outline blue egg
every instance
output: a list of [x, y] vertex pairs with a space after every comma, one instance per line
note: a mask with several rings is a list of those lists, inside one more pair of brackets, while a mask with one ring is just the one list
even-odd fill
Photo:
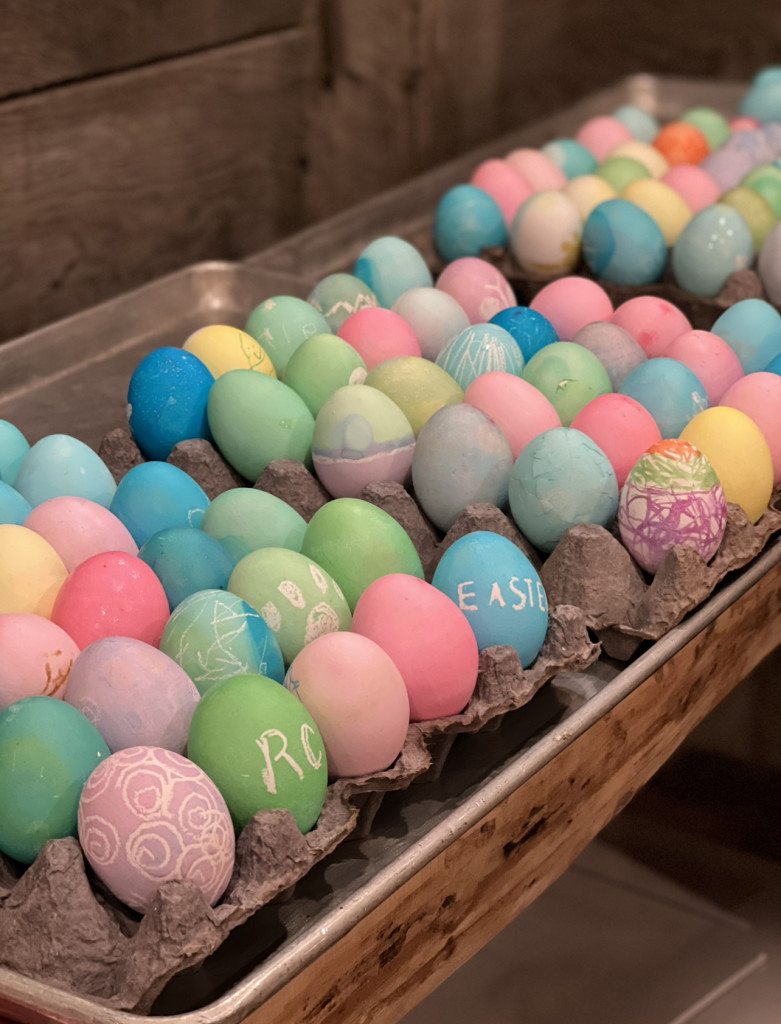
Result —
[[487, 531], [476, 531], [460, 538], [447, 549], [440, 560], [431, 583], [448, 596], [466, 616], [475, 635], [479, 650], [498, 645], [510, 646], [516, 649], [525, 668], [530, 666], [540, 651], [546, 635], [548, 623], [547, 597], [541, 579], [530, 561], [516, 545], [502, 535]]
[[500, 311], [491, 318], [489, 323], [498, 325], [510, 333], [520, 348], [525, 364], [541, 349], [559, 340], [557, 332], [549, 320], [536, 311], [524, 306], [513, 306]]
[[382, 307], [391, 308], [396, 300], [406, 291], [415, 287], [432, 287], [434, 282], [431, 272], [422, 254], [410, 242], [395, 236], [383, 236], [372, 241], [360, 254], [354, 265], [353, 274], [370, 287]]
[[590, 150], [572, 138], [559, 138], [549, 142], [542, 147], [540, 151], [550, 159], [561, 169], [568, 179], [591, 173], [595, 170], [598, 162]]
[[615, 517], [618, 507], [619, 491], [616, 476], [608, 457], [588, 436], [575, 428], [557, 427], [543, 432], [527, 444], [516, 459], [509, 481], [509, 500], [512, 516], [521, 532], [541, 551], [551, 552], [568, 529], [576, 524], [589, 523], [605, 526]]
[[618, 198], [600, 203], [589, 215], [583, 227], [582, 242], [583, 257], [588, 267], [597, 277], [616, 284], [639, 285], [655, 282], [661, 277], [667, 258], [667, 248], [663, 233], [657, 224], [644, 210], [627, 200]]
[[226, 590], [230, 575], [235, 567], [236, 561], [219, 541], [201, 530], [183, 526], [167, 527], [153, 535], [139, 550], [139, 556], [154, 572], [162, 584], [168, 598], [171, 611], [187, 597], [201, 590]]
[[470, 184], [462, 184], [449, 189], [441, 198], [436, 208], [433, 226], [433, 237], [436, 250], [440, 257], [447, 262], [466, 256], [480, 256], [484, 249], [506, 246], [508, 237], [505, 219], [496, 201], [482, 189]]
[[703, 297], [713, 297], [719, 294], [730, 275], [735, 272], [750, 267], [754, 257], [754, 248], [750, 230], [742, 216], [734, 209], [724, 204], [717, 203], [705, 208], [695, 215], [681, 233], [672, 250], [672, 270], [677, 284], [684, 290]]
[[52, 434], [41, 439], [30, 448], [23, 460], [15, 479], [14, 486], [33, 507], [53, 497], [64, 496], [84, 497], [108, 508], [116, 489], [116, 483], [109, 469], [95, 451], [78, 439], [65, 434]]
[[476, 323], [467, 328], [449, 342], [436, 358], [436, 364], [446, 371], [464, 391], [479, 376], [488, 372], [500, 371], [519, 375], [523, 372], [524, 362], [520, 349], [509, 332], [494, 324]]
[[122, 479], [117, 487], [109, 508], [124, 524], [140, 549], [155, 534], [166, 527], [179, 526], [200, 527], [210, 501], [200, 485], [181, 469], [165, 462], [151, 461], [134, 466]]
[[645, 143], [652, 143], [659, 131], [660, 127], [659, 121], [651, 114], [634, 104], [625, 104], [614, 110], [612, 116], [624, 124], [632, 134], [634, 138]]
[[619, 392], [636, 400], [652, 415], [664, 439], [677, 438], [692, 418], [709, 407], [706, 391], [696, 374], [680, 361], [664, 357], [657, 357], [642, 363], [627, 376]]
[[736, 303], [719, 316], [710, 331], [726, 341], [737, 355], [745, 374], [763, 371], [771, 360], [781, 355], [781, 316], [774, 306], [761, 299], [745, 299]]
[[781, 354], [779, 354], [770, 361], [765, 368], [765, 372], [772, 372], [781, 375]]
[[9, 484], [0, 480], [0, 523], [4, 524], [23, 525], [32, 508], [29, 502], [13, 487]]
[[745, 95], [740, 103], [739, 112], [742, 116], [752, 117], [761, 122], [781, 120], [781, 78], [776, 77], [775, 71], [768, 70], [764, 78], [757, 83], [755, 82]]
[[30, 447], [28, 442], [22, 432], [13, 424], [5, 420], [0, 420], [0, 479], [13, 486], [19, 469]]
[[781, 65], [769, 65], [760, 69], [751, 80], [751, 88], [763, 86], [775, 83], [781, 83]]
[[186, 350], [172, 347], [163, 347], [152, 352], [139, 363], [131, 377], [128, 388], [128, 421], [134, 438], [146, 459], [164, 461], [178, 442], [198, 438], [211, 440], [206, 410], [209, 392], [215, 378], [202, 361]]

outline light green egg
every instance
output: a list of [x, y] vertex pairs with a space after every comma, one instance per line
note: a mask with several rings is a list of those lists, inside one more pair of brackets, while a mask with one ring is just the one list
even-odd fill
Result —
[[600, 395], [610, 393], [612, 388], [609, 376], [603, 364], [590, 350], [579, 344], [571, 342], [555, 342], [536, 352], [524, 369], [522, 377], [539, 390], [551, 403], [558, 414], [563, 426], [569, 427], [578, 412], [590, 401]]
[[757, 191], [752, 188], [740, 185], [723, 193], [719, 202], [733, 208], [742, 216], [749, 228], [755, 252], [760, 251], [769, 232], [779, 219], [769, 202]]
[[259, 343], [271, 359], [278, 377], [283, 376], [288, 360], [300, 344], [313, 335], [330, 332], [331, 328], [323, 315], [309, 302], [293, 296], [282, 295], [268, 298], [253, 309], [248, 318], [244, 330]]
[[741, 181], [740, 185], [751, 189], [759, 193], [770, 205], [777, 217], [781, 217], [781, 169], [771, 164], [766, 164], [758, 167], [749, 172]]
[[696, 107], [688, 110], [682, 114], [679, 120], [692, 125], [704, 135], [712, 152], [722, 146], [728, 139], [731, 133], [729, 122], [721, 113], [712, 108], [706, 107]]
[[308, 297], [307, 301], [324, 316], [332, 332], [337, 332], [346, 318], [361, 309], [378, 307], [377, 297], [367, 284], [352, 274], [342, 273], [333, 273], [320, 280]]
[[324, 402], [338, 389], [343, 386], [363, 383], [367, 374], [366, 364], [357, 351], [344, 340], [333, 334], [318, 334], [306, 340], [291, 356], [286, 367], [283, 379], [304, 401], [315, 418]]
[[447, 372], [429, 360], [416, 356], [400, 356], [378, 364], [367, 375], [365, 384], [384, 393], [400, 408], [407, 418], [416, 437], [423, 426], [436, 411], [446, 405], [463, 402], [463, 390]]
[[619, 193], [628, 185], [635, 181], [651, 177], [650, 171], [639, 161], [626, 155], [616, 157], [609, 157], [598, 165], [594, 173], [606, 181]]
[[201, 524], [202, 530], [221, 542], [226, 549], [237, 561], [253, 550], [263, 547], [280, 547], [299, 551], [307, 524], [303, 517], [290, 505], [275, 495], [255, 488], [232, 488], [216, 496], [207, 509]]

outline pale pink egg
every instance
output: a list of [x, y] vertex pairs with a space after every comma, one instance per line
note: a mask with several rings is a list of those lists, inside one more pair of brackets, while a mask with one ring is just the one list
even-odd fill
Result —
[[503, 159], [493, 158], [481, 162], [471, 176], [470, 183], [488, 193], [497, 203], [508, 226], [510, 226], [519, 207], [533, 192], [532, 186], [520, 172]]
[[502, 310], [518, 305], [511, 285], [500, 271], [489, 262], [478, 257], [461, 257], [448, 264], [442, 272], [436, 282], [436, 287], [451, 295], [461, 305], [471, 323], [485, 323]]
[[770, 372], [761, 371], [746, 375], [732, 384], [722, 397], [719, 404], [739, 410], [749, 417], [761, 431], [769, 446], [772, 459], [775, 485], [781, 483], [781, 375]]
[[593, 440], [608, 458], [615, 473], [620, 490], [637, 460], [651, 445], [662, 440], [661, 432], [652, 415], [638, 401], [617, 392], [598, 396], [583, 407], [572, 422], [571, 427], [579, 430]]
[[761, 127], [760, 122], [755, 118], [748, 116], [738, 116], [729, 121], [729, 125], [730, 131], [733, 135], [739, 132], [756, 130]]
[[743, 376], [743, 369], [739, 359], [732, 347], [720, 337], [712, 332], [701, 330], [688, 330], [676, 337], [668, 347], [665, 355], [684, 364], [696, 375], [704, 387], [711, 406], [718, 404], [728, 388]]
[[630, 141], [633, 137], [632, 132], [617, 118], [607, 115], [598, 115], [587, 120], [577, 131], [574, 137], [576, 141], [587, 148], [599, 162], [604, 160], [613, 149], [622, 142]]
[[383, 361], [400, 356], [421, 356], [421, 348], [414, 331], [404, 318], [391, 310], [379, 307], [362, 308], [346, 318], [337, 333], [339, 337], [352, 346], [363, 359], [369, 370]]
[[380, 772], [391, 766], [400, 753], [409, 727], [410, 705], [406, 687], [398, 667], [382, 647], [366, 636], [344, 631], [323, 634], [306, 645], [292, 661], [286, 675], [284, 685], [299, 698], [316, 723], [325, 745], [329, 775], [333, 777], [351, 777]]
[[695, 214], [717, 202], [721, 193], [721, 189], [712, 176], [704, 169], [698, 165], [686, 164], [680, 164], [669, 168], [662, 177], [661, 181], [676, 191], [684, 200]]
[[79, 654], [78, 646], [66, 632], [50, 620], [31, 613], [0, 613], [0, 712], [15, 701], [33, 696], [63, 697], [72, 666]]
[[389, 655], [401, 673], [408, 693], [411, 721], [420, 721], [453, 715], [462, 711], [473, 693], [479, 668], [479, 654], [475, 635], [466, 616], [448, 596], [424, 580], [409, 575], [397, 573], [381, 577], [369, 585], [358, 599], [353, 616], [353, 631], [374, 641]]
[[505, 158], [507, 163], [523, 176], [530, 184], [533, 192], [546, 191], [557, 191], [563, 189], [569, 180], [561, 168], [549, 157], [538, 149], [528, 148], [517, 148], [508, 153]]
[[531, 440], [542, 432], [562, 425], [560, 418], [553, 405], [545, 395], [530, 383], [519, 376], [502, 371], [494, 371], [479, 375], [466, 389], [463, 401], [485, 413], [501, 430], [508, 442], [514, 460]]
[[537, 293], [529, 304], [530, 308], [541, 314], [551, 322], [561, 341], [571, 341], [580, 329], [589, 323], [597, 321], [610, 321], [613, 314], [613, 305], [605, 290], [598, 284], [590, 279], [578, 276], [561, 277], [550, 282]]
[[622, 303], [613, 313], [612, 322], [627, 331], [643, 349], [649, 359], [664, 355], [674, 338], [686, 331], [691, 331], [691, 324], [683, 312], [666, 299], [654, 296], [639, 296]]
[[58, 496], [43, 502], [35, 507], [29, 514], [24, 525], [46, 539], [57, 552], [69, 571], [92, 555], [107, 551], [122, 551], [136, 556], [138, 547], [124, 524], [105, 507], [83, 497], [69, 496]]

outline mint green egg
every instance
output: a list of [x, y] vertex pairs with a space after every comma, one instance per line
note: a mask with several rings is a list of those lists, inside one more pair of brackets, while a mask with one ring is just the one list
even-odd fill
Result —
[[290, 505], [275, 495], [255, 488], [240, 488], [230, 489], [216, 496], [209, 505], [201, 523], [202, 530], [221, 542], [226, 549], [237, 561], [253, 550], [264, 547], [279, 547], [299, 551], [307, 524], [303, 517]]
[[352, 622], [351, 611], [340, 586], [330, 573], [308, 555], [281, 548], [261, 548], [251, 552], [238, 562], [228, 582], [228, 590], [242, 598], [259, 612], [276, 637], [286, 664], [290, 663], [305, 645], [324, 633], [350, 629]]
[[228, 463], [247, 480], [255, 482], [270, 462], [279, 459], [290, 459], [304, 463], [310, 461], [314, 419], [303, 400], [286, 384], [265, 374], [240, 369], [227, 372], [216, 379], [210, 391], [207, 406], [207, 416], [215, 444]]
[[269, 298], [254, 308], [248, 317], [244, 330], [259, 343], [271, 359], [278, 377], [283, 377], [288, 360], [292, 354], [307, 338], [317, 334], [328, 333], [332, 330], [325, 318], [311, 303], [293, 296], [282, 295]]
[[521, 376], [545, 395], [554, 407], [560, 418], [562, 425], [568, 427], [581, 409], [594, 398], [612, 391], [610, 378], [602, 362], [588, 349], [576, 343], [558, 341], [547, 346], [532, 356]]
[[369, 584], [382, 576], [394, 573], [402, 573], [424, 579], [421, 561], [410, 537], [396, 520], [382, 509], [362, 499], [345, 497], [332, 500], [317, 510], [308, 524], [302, 547], [302, 554], [309, 556], [331, 574], [341, 588], [351, 609], [355, 608], [358, 599]]
[[348, 385], [364, 383], [367, 373], [366, 364], [357, 351], [344, 340], [333, 334], [320, 334], [307, 339], [290, 357], [284, 373], [284, 383], [291, 387], [303, 400], [315, 418], [324, 402], [339, 388]]
[[712, 152], [718, 149], [730, 138], [731, 130], [728, 121], [722, 114], [713, 108], [705, 107], [696, 107], [688, 110], [680, 116], [679, 120], [692, 125], [704, 135]]
[[624, 156], [609, 157], [599, 164], [594, 172], [599, 177], [606, 181], [619, 193], [628, 185], [637, 180], [651, 177], [649, 170], [636, 159]]
[[746, 175], [740, 183], [741, 186], [748, 187], [759, 193], [769, 204], [777, 217], [781, 218], [781, 168], [771, 164], [765, 164], [755, 168]]
[[247, 674], [233, 677], [215, 685], [201, 698], [192, 719], [188, 739], [188, 757], [208, 775], [222, 794], [237, 829], [242, 829], [258, 811], [283, 808], [289, 810], [302, 832], [307, 832], [315, 825], [322, 809], [327, 789], [328, 771], [324, 743], [313, 718], [295, 695], [273, 680], [261, 675]]
[[319, 281], [306, 300], [325, 317], [330, 331], [337, 332], [347, 317], [364, 308], [373, 308], [378, 306], [377, 297], [368, 285], [352, 274], [344, 273], [334, 273], [328, 275]]

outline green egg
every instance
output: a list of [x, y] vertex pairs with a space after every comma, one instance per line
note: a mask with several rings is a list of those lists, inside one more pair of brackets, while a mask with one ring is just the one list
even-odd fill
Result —
[[308, 832], [316, 823], [325, 800], [328, 772], [323, 740], [312, 717], [298, 698], [274, 680], [261, 675], [245, 674], [217, 683], [201, 699], [192, 718], [188, 739], [188, 757], [210, 777], [224, 798], [237, 829], [241, 830], [258, 811], [283, 808], [291, 812], [302, 832]]
[[581, 345], [571, 342], [554, 342], [537, 352], [530, 360], [524, 369], [522, 377], [544, 394], [555, 408], [563, 426], [569, 427], [578, 412], [592, 399], [612, 391], [609, 375], [603, 364], [592, 352]]
[[714, 109], [707, 107], [694, 107], [683, 113], [679, 120], [692, 125], [704, 135], [712, 152], [722, 146], [730, 138], [731, 131], [727, 119], [720, 113]]
[[344, 340], [333, 334], [320, 334], [307, 339], [293, 354], [287, 363], [283, 381], [301, 397], [315, 418], [324, 402], [340, 387], [353, 384], [363, 384], [367, 374], [366, 364], [357, 351]]
[[608, 158], [598, 165], [594, 173], [607, 182], [619, 193], [628, 185], [637, 180], [651, 177], [649, 170], [639, 161], [633, 158], [624, 156], [617, 156]]
[[255, 482], [269, 463], [277, 459], [290, 459], [304, 463], [310, 463], [314, 418], [303, 400], [287, 385], [267, 375], [250, 370], [232, 370], [216, 379], [210, 390], [207, 406], [208, 421], [216, 445], [229, 464], [246, 479]]
[[766, 164], [758, 167], [749, 172], [741, 181], [740, 185], [751, 189], [759, 193], [770, 205], [777, 217], [781, 217], [781, 169], [771, 164]]
[[446, 405], [463, 402], [463, 391], [450, 374], [429, 360], [416, 356], [401, 356], [384, 361], [373, 368], [366, 377], [365, 384], [375, 388], [390, 397], [406, 416], [416, 437], [424, 425], [433, 414]]
[[228, 590], [240, 597], [258, 611], [276, 636], [287, 666], [305, 645], [324, 633], [350, 629], [352, 621], [351, 610], [339, 585], [328, 571], [307, 554], [280, 548], [261, 548], [251, 552], [238, 562], [228, 582]]
[[379, 305], [376, 295], [363, 281], [351, 274], [345, 273], [333, 273], [320, 280], [306, 300], [325, 317], [331, 332], [337, 332], [347, 317], [364, 308], [373, 308]]
[[757, 191], [750, 187], [740, 185], [725, 192], [718, 202], [733, 208], [742, 216], [749, 228], [755, 252], [759, 252], [770, 230], [777, 223], [778, 218], [769, 202]]
[[216, 496], [209, 505], [204, 515], [201, 525], [202, 530], [221, 542], [237, 562], [252, 550], [264, 547], [279, 547], [299, 551], [307, 524], [303, 517], [290, 505], [275, 495], [255, 488], [232, 488]]
[[310, 520], [304, 538], [302, 553], [309, 556], [330, 573], [340, 586], [352, 610], [368, 585], [382, 576], [394, 573], [402, 573], [424, 579], [424, 573], [420, 559], [410, 537], [396, 520], [382, 509], [364, 500], [355, 498], [337, 498], [321, 507]]
[[329, 333], [331, 329], [325, 317], [309, 302], [293, 296], [282, 295], [269, 298], [254, 308], [248, 317], [244, 330], [258, 341], [270, 358], [279, 378], [283, 376], [288, 360], [292, 354], [307, 338], [317, 334]]

